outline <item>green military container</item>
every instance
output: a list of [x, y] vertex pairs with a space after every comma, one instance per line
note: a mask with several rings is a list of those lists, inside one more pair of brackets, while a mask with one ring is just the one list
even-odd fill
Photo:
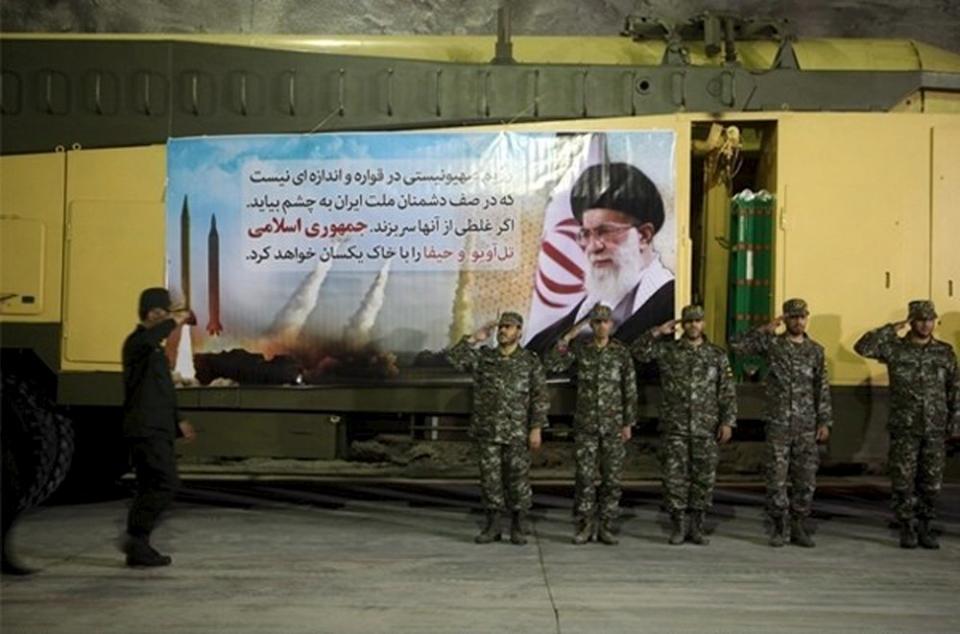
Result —
[[[772, 261], [773, 219], [775, 207], [775, 197], [764, 190], [755, 193], [749, 190], [745, 190], [731, 198], [730, 247], [730, 270], [728, 336], [743, 332], [769, 320], [771, 314], [773, 265]], [[738, 380], [758, 378], [763, 369], [761, 358], [743, 355], [734, 355], [733, 368]]]

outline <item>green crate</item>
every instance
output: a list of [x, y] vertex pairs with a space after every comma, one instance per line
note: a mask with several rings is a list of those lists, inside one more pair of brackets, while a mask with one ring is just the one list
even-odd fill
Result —
[[[771, 317], [773, 261], [773, 222], [776, 198], [764, 191], [754, 193], [746, 190], [731, 198], [729, 290], [728, 305], [728, 335], [741, 333], [768, 321]], [[747, 355], [731, 355], [734, 374], [738, 380], [760, 377], [766, 368], [761, 358]]]

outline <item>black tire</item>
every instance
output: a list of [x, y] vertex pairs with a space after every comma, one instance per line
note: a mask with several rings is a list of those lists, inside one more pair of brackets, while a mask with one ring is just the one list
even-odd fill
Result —
[[70, 468], [74, 452], [74, 430], [70, 420], [57, 411], [54, 402], [36, 381], [4, 371], [0, 396], [3, 405], [0, 429], [3, 447], [3, 473], [9, 480], [3, 489], [15, 496], [17, 512], [39, 505], [57, 490], [63, 482]]
[[128, 496], [130, 492], [129, 484], [121, 481], [123, 475], [130, 471], [129, 451], [122, 430], [122, 410], [117, 407], [71, 407], [67, 413], [74, 425], [74, 452], [72, 464], [65, 481], [54, 496], [50, 503], [84, 503], [116, 499]]

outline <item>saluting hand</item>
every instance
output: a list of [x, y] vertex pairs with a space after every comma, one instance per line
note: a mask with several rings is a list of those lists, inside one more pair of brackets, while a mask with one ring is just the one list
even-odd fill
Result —
[[[192, 314], [189, 309], [183, 308], [179, 308], [172, 310], [169, 314], [170, 318], [174, 320], [178, 326], [183, 324], [191, 318]], [[195, 318], [193, 323], [196, 323]]]
[[482, 343], [486, 341], [497, 326], [497, 321], [490, 321], [474, 332], [471, 338], [476, 343]]
[[658, 337], [673, 334], [676, 330], [679, 320], [673, 319], [654, 328], [653, 333], [654, 337]]
[[563, 350], [569, 348], [572, 343], [584, 329], [587, 322], [584, 321], [576, 325], [564, 334], [558, 342], [558, 346]]
[[779, 326], [783, 323], [784, 319], [784, 315], [780, 315], [762, 327], [764, 331], [772, 334], [776, 331]]
[[584, 329], [589, 321], [585, 319], [575, 325], [562, 336], [561, 341], [564, 345], [569, 345], [571, 341], [577, 337]]

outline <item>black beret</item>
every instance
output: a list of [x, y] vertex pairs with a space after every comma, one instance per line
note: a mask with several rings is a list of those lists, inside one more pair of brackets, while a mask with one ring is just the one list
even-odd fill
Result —
[[139, 299], [139, 314], [141, 319], [145, 318], [148, 312], [155, 308], [162, 308], [168, 311], [172, 303], [168, 289], [160, 287], [154, 287], [143, 290]]

